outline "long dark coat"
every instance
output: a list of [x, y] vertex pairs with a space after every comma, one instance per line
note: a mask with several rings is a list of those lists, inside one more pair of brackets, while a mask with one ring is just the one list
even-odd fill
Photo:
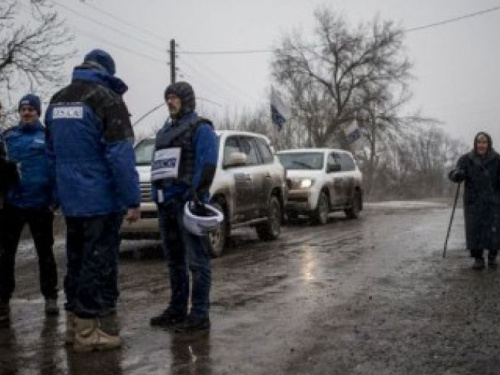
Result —
[[449, 178], [455, 182], [460, 182], [465, 181], [463, 201], [464, 205], [466, 237], [467, 248], [472, 251], [476, 250], [485, 249], [496, 251], [500, 248], [500, 155], [492, 150], [482, 159], [474, 150], [460, 157], [457, 163], [457, 167], [449, 173]]

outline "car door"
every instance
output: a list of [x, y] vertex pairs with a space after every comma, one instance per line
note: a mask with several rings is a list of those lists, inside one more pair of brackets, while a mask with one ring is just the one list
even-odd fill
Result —
[[274, 160], [274, 156], [267, 142], [263, 138], [253, 137], [253, 142], [258, 151], [260, 161], [258, 169], [259, 177], [259, 183], [262, 183], [257, 188], [256, 192], [258, 199], [257, 207], [259, 216], [266, 216], [268, 213], [268, 205], [272, 190], [276, 185], [279, 178], [277, 175], [277, 171], [273, 164]]
[[251, 201], [251, 206], [250, 219], [260, 218], [263, 207], [267, 205], [267, 198], [264, 198], [265, 190], [266, 168], [263, 166], [256, 143], [254, 141], [254, 137], [248, 136], [242, 136], [239, 138], [241, 150], [246, 154], [247, 158], [246, 172], [251, 176], [252, 185], [251, 194], [246, 197], [247, 200]]
[[344, 188], [344, 184], [343, 177], [341, 170], [332, 170], [334, 166], [341, 166], [341, 161], [339, 153], [333, 152], [329, 152], [327, 159], [326, 171], [328, 184], [329, 186], [330, 200], [332, 207], [344, 205], [346, 200], [346, 193]]
[[350, 201], [354, 195], [355, 183], [355, 165], [354, 161], [350, 155], [346, 153], [340, 153], [339, 156], [340, 156], [341, 170], [343, 181], [343, 189], [345, 193], [346, 197], [346, 204], [350, 203]]
[[[243, 165], [241, 166], [232, 166], [224, 167], [225, 171], [230, 174], [232, 179], [234, 182], [234, 188], [231, 195], [232, 199], [233, 215], [232, 221], [235, 223], [249, 220], [252, 214], [253, 208], [253, 200], [249, 199], [254, 193], [252, 175], [247, 165]], [[223, 166], [225, 166], [231, 154], [236, 152], [245, 153], [241, 145], [239, 136], [230, 136], [225, 139], [224, 145], [223, 162]]]

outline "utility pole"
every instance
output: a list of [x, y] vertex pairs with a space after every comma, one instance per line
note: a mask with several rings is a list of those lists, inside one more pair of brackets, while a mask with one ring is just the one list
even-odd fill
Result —
[[171, 79], [171, 83], [175, 83], [176, 81], [176, 65], [175, 61], [176, 57], [175, 48], [175, 40], [173, 39], [171, 39], [170, 44], [170, 67]]

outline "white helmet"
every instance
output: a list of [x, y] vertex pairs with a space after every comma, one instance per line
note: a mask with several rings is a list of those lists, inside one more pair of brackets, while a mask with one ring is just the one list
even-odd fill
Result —
[[183, 223], [186, 229], [191, 233], [197, 236], [203, 236], [216, 229], [217, 229], [224, 219], [224, 216], [222, 212], [209, 204], [201, 204], [196, 207], [194, 201], [187, 201], [184, 207]]

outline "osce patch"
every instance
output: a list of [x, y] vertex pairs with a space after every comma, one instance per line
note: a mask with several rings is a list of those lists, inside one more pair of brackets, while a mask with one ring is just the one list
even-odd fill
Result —
[[155, 152], [151, 166], [151, 180], [156, 181], [164, 179], [178, 178], [179, 164], [180, 166], [181, 148], [170, 148], [158, 150]]
[[68, 107], [57, 107], [53, 109], [53, 113], [52, 118], [55, 119], [82, 119], [83, 117], [83, 107], [81, 106], [72, 106]]

